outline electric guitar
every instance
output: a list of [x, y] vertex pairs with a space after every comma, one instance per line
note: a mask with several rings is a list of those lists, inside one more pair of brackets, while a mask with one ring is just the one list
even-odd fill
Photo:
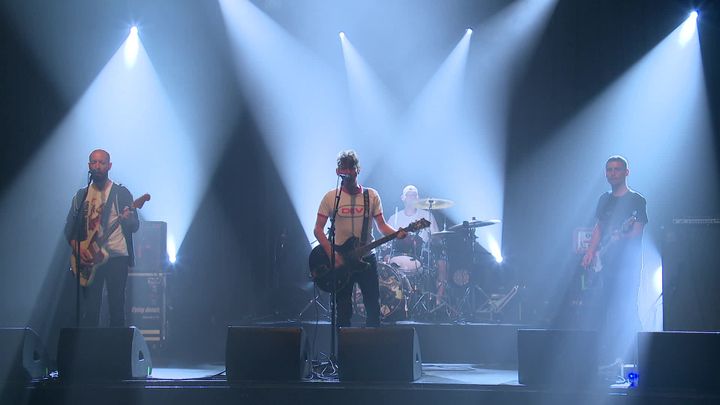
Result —
[[[114, 223], [100, 234], [100, 230], [96, 230], [84, 240], [80, 242], [80, 247], [88, 250], [92, 256], [91, 264], [77, 263], [76, 254], [71, 255], [71, 269], [74, 274], [80, 278], [80, 285], [84, 287], [88, 286], [92, 283], [97, 268], [107, 262], [109, 258], [109, 254], [106, 248], [106, 245], [109, 238], [117, 229], [120, 225], [120, 217]], [[141, 209], [147, 201], [151, 199], [150, 195], [146, 193], [132, 202], [132, 208], [137, 209]]]
[[583, 274], [582, 285], [584, 289], [595, 287], [599, 281], [601, 282], [597, 276], [603, 269], [603, 260], [608, 251], [613, 248], [620, 239], [621, 235], [629, 233], [637, 220], [637, 210], [634, 210], [631, 215], [622, 223], [620, 227], [613, 230], [610, 237], [604, 242], [596, 252], [592, 262], [588, 267], [586, 274]]
[[360, 272], [368, 268], [370, 264], [363, 259], [371, 250], [396, 238], [400, 231], [413, 232], [429, 227], [430, 223], [427, 219], [421, 218], [398, 231], [368, 244], [360, 246], [360, 239], [356, 237], [352, 237], [340, 246], [336, 246], [336, 250], [342, 257], [344, 261], [344, 265], [334, 270], [331, 267], [331, 262], [321, 245], [316, 246], [311, 252], [309, 257], [310, 277], [320, 289], [326, 292], [332, 292], [340, 289], [348, 283], [353, 273]]

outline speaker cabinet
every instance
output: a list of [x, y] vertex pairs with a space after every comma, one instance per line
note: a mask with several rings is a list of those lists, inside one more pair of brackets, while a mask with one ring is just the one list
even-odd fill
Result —
[[10, 381], [25, 382], [35, 379], [48, 376], [46, 353], [38, 335], [31, 328], [0, 328], [0, 381]]
[[307, 339], [303, 329], [298, 327], [267, 327], [245, 326], [228, 326], [226, 349], [226, 359], [227, 381], [232, 382], [259, 380], [278, 380], [282, 381], [299, 380], [309, 375], [310, 369], [310, 361], [308, 353]]
[[663, 315], [663, 328], [667, 331], [720, 331], [720, 293], [720, 274], [718, 270], [720, 263], [720, 219], [674, 219], [672, 225], [665, 228], [662, 253]]
[[168, 261], [167, 250], [167, 223], [160, 221], [141, 221], [139, 229], [133, 236], [135, 264], [131, 270], [138, 273], [158, 273], [162, 272], [166, 269]]
[[598, 336], [596, 331], [569, 330], [520, 329], [518, 333], [518, 379], [521, 384], [536, 386], [571, 385], [583, 385], [594, 384], [598, 379]]
[[144, 378], [151, 374], [152, 364], [150, 353], [142, 334], [134, 327], [127, 328], [66, 328], [61, 330], [58, 346], [58, 370], [60, 379], [64, 381], [97, 380], [122, 380]]
[[418, 338], [414, 328], [404, 327], [396, 328], [340, 328], [338, 340], [339, 377], [341, 381], [415, 381], [421, 377], [422, 369], [421, 353]]
[[716, 392], [720, 391], [720, 370], [717, 365], [720, 364], [720, 333], [714, 332], [640, 332], [638, 336], [639, 374], [638, 386], [644, 389], [660, 391], [687, 391]]

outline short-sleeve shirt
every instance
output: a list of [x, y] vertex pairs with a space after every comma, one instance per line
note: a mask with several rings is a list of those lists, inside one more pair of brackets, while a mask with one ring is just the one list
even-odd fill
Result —
[[[629, 190], [623, 195], [618, 197], [609, 192], [602, 194], [599, 199], [596, 210], [596, 218], [601, 230], [601, 246], [607, 245], [614, 231], [621, 232], [624, 223], [634, 215], [637, 222], [644, 224], [648, 223], [646, 200], [640, 193]], [[615, 263], [619, 266], [635, 266], [639, 268], [642, 264], [642, 251], [641, 238], [633, 238], [631, 239], [622, 239], [611, 244], [612, 248], [605, 252], [605, 262]]]
[[[376, 190], [368, 188], [361, 188], [361, 192], [356, 194], [351, 194], [344, 191], [341, 194], [338, 212], [335, 223], [336, 228], [335, 239], [335, 245], [343, 245], [350, 237], [354, 236], [358, 238], [362, 238], [362, 227], [365, 213], [363, 191], [367, 189], [369, 196], [369, 211], [370, 213], [368, 223], [368, 242], [373, 240], [371, 229], [372, 227], [373, 218], [383, 213], [381, 200]], [[327, 192], [320, 204], [318, 215], [329, 217], [333, 214], [337, 190], [334, 189]]]
[[601, 228], [603, 234], [603, 238], [609, 237], [613, 231], [619, 231], [623, 224], [632, 216], [636, 218], [638, 223], [648, 224], [648, 219], [646, 207], [646, 199], [640, 194], [629, 189], [626, 193], [619, 197], [615, 196], [610, 192], [603, 193], [599, 199], [596, 210], [596, 218]]
[[427, 220], [431, 223], [430, 227], [420, 230], [417, 234], [426, 242], [429, 240], [430, 232], [434, 233], [438, 231], [438, 227], [434, 217], [428, 210], [417, 209], [414, 215], [408, 216], [403, 209], [394, 214], [388, 219], [388, 223], [396, 229], [407, 227], [411, 223], [423, 218]]
[[[120, 220], [116, 205], [111, 201], [107, 202], [112, 186], [111, 182], [104, 190], [99, 190], [95, 187], [89, 187], [86, 199], [88, 205], [87, 216], [87, 236], [97, 232], [102, 236], [105, 231], [102, 226], [101, 219], [105, 209], [110, 209], [108, 224], [112, 224]], [[128, 250], [125, 238], [120, 227], [117, 227], [108, 238], [105, 247], [111, 257], [122, 256], [128, 256]]]

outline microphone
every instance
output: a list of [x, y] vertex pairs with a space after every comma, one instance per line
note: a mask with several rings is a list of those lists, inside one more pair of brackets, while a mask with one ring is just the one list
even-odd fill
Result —
[[342, 178], [342, 179], [346, 179], [351, 177], [350, 174], [344, 173], [338, 173], [338, 176]]

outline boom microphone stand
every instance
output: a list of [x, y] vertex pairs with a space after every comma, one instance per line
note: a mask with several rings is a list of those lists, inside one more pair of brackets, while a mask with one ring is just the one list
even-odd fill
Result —
[[328, 233], [328, 238], [331, 247], [330, 266], [332, 272], [333, 286], [331, 293], [330, 302], [331, 330], [331, 338], [330, 363], [334, 366], [336, 362], [337, 338], [338, 327], [337, 322], [337, 313], [336, 306], [337, 302], [336, 298], [337, 286], [337, 272], [335, 266], [335, 255], [336, 251], [335, 240], [335, 222], [339, 207], [340, 199], [342, 192], [342, 185], [341, 176], [338, 176], [338, 184], [336, 188], [336, 192], [334, 206], [332, 215], [329, 220], [331, 224]]
[[80, 328], [80, 292], [81, 288], [80, 279], [80, 239], [84, 231], [80, 229], [81, 220], [80, 220], [87, 197], [92, 179], [92, 171], [88, 171], [88, 183], [81, 201], [76, 201], [77, 205], [75, 216], [74, 224], [76, 248], [74, 253], [75, 257], [76, 272], [75, 276], [76, 280], [76, 327]]

